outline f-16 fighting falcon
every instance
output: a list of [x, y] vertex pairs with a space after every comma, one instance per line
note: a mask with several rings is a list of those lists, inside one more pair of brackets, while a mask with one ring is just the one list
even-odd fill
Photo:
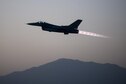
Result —
[[30, 23], [26, 23], [29, 25], [38, 26], [42, 27], [42, 30], [52, 32], [57, 32], [66, 34], [73, 33], [78, 34], [79, 32], [78, 28], [79, 24], [83, 21], [79, 19], [77, 20], [71, 24], [67, 26], [62, 26], [54, 25], [49, 23], [43, 22], [39, 21], [41, 22]]
[[78, 27], [82, 21], [83, 20], [79, 19], [77, 20], [71, 24], [70, 25], [60, 26], [52, 24], [46, 22], [38, 21], [40, 22], [26, 23], [29, 25], [35, 26], [39, 26], [43, 29], [41, 30], [52, 32], [65, 33], [63, 34], [68, 35], [70, 33], [77, 34], [81, 34], [91, 36], [100, 37], [105, 38], [109, 38], [106, 36], [102, 35], [90, 32], [78, 30]]

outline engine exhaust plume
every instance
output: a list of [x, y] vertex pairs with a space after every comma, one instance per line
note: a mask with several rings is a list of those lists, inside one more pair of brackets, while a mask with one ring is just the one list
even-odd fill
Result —
[[110, 37], [106, 36], [94, 33], [90, 32], [84, 31], [79, 30], [79, 34], [91, 36], [104, 38], [108, 38]]

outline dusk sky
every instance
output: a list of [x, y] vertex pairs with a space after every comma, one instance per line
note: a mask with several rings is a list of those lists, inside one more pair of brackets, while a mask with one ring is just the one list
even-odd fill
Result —
[[[29, 68], [38, 66], [55, 60], [61, 58], [65, 58], [76, 59], [84, 61], [91, 61], [99, 63], [110, 63], [119, 65], [126, 68], [126, 0], [0, 0], [0, 75], [4, 75], [8, 74], [12, 72], [25, 70]], [[68, 25], [78, 19], [82, 19], [83, 20], [78, 29], [84, 31], [88, 31], [108, 36], [111, 38], [102, 38], [82, 35], [78, 34], [74, 34], [64, 35], [63, 33], [59, 33], [42, 31], [41, 27], [37, 27], [28, 25], [26, 23], [34, 22], [38, 21], [42, 21], [58, 25]]]

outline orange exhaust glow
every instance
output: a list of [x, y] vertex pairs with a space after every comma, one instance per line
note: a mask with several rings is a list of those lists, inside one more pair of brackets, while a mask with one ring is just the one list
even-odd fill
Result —
[[80, 31], [79, 29], [79, 34], [91, 36], [104, 38], [108, 38], [110, 37], [106, 36], [94, 33], [85, 31]]

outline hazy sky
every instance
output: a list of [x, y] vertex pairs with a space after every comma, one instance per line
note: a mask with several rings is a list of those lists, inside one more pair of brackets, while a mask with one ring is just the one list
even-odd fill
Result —
[[[126, 0], [0, 0], [0, 75], [4, 75], [15, 71], [24, 70], [33, 67], [41, 65], [60, 58], [66, 58], [77, 59], [85, 61], [92, 61], [100, 63], [109, 63], [116, 64], [122, 66], [126, 68]], [[110, 38], [99, 38], [76, 34], [65, 35], [61, 33], [57, 33], [42, 31], [40, 27], [26, 25], [26, 23], [40, 21], [44, 21], [55, 24], [60, 25], [68, 25], [77, 19], [81, 19], [84, 21], [80, 24], [79, 29], [82, 30], [97, 33], [112, 37]]]

